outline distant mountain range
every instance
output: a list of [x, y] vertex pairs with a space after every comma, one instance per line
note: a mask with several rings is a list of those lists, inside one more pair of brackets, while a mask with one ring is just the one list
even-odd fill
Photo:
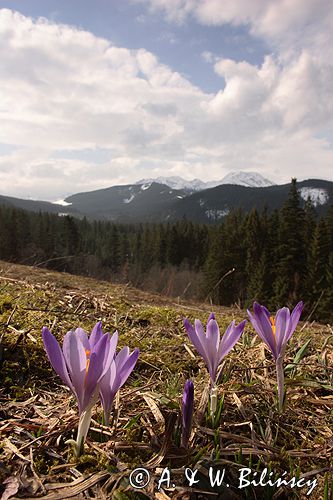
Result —
[[229, 184], [234, 185], [240, 185], [248, 187], [265, 187], [275, 185], [271, 181], [265, 178], [261, 174], [254, 172], [248, 172], [236, 171], [228, 174], [219, 181], [212, 181], [204, 182], [197, 178], [189, 181], [177, 176], [167, 177], [160, 177], [148, 179], [143, 179], [135, 183], [138, 184], [150, 184], [153, 182], [166, 185], [174, 189], [180, 190], [179, 189], [191, 192], [199, 191], [215, 187], [219, 185]]
[[[134, 184], [110, 187], [89, 192], [75, 194], [58, 203], [53, 203], [0, 196], [0, 203], [34, 211], [46, 211], [60, 215], [70, 215], [117, 222], [165, 222], [179, 220], [184, 217], [195, 222], [206, 223], [212, 223], [222, 220], [233, 208], [241, 208], [245, 211], [249, 211], [254, 207], [260, 210], [266, 207], [270, 210], [281, 207], [288, 195], [290, 184], [276, 185], [254, 172], [232, 172], [220, 181], [204, 182], [197, 179], [188, 182], [180, 177], [160, 177], [156, 179], [143, 179]], [[324, 214], [333, 202], [333, 182], [316, 179], [311, 179], [297, 183], [299, 192], [303, 202], [310, 198], [316, 207], [318, 214]]]

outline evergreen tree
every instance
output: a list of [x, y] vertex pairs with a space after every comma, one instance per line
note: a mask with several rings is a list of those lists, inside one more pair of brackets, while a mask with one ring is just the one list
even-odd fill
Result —
[[330, 241], [326, 220], [322, 219], [317, 224], [314, 236], [312, 259], [313, 262], [310, 275], [312, 284], [311, 293], [312, 291], [311, 297], [313, 302], [317, 301], [328, 287], [328, 278], [327, 269], [330, 251]]
[[267, 295], [269, 268], [269, 261], [267, 257], [267, 251], [265, 245], [267, 239], [266, 214], [260, 218], [256, 209], [252, 210], [247, 219], [245, 226], [246, 257], [247, 301], [246, 299], [247, 305], [252, 305], [253, 301], [255, 300], [262, 303], [266, 303]]
[[305, 225], [304, 230], [305, 230], [304, 237], [305, 248], [306, 258], [306, 264], [307, 274], [305, 278], [305, 287], [303, 299], [309, 302], [313, 302], [313, 280], [315, 273], [315, 266], [314, 243], [314, 239], [317, 225], [316, 218], [316, 212], [313, 204], [310, 198], [308, 198], [305, 204], [304, 211], [304, 221]]
[[326, 268], [325, 276], [326, 288], [323, 289], [323, 293], [320, 299], [316, 313], [316, 317], [321, 321], [330, 322], [332, 325], [333, 319], [333, 252], [331, 252], [328, 257]]
[[64, 226], [64, 244], [65, 248], [64, 250], [67, 255], [71, 256], [75, 255], [78, 251], [80, 246], [80, 235], [78, 229], [76, 220], [70, 216], [66, 216], [63, 218]]
[[173, 265], [178, 266], [182, 259], [182, 253], [179, 234], [179, 230], [175, 224], [169, 226], [169, 230], [167, 234], [166, 259], [167, 263]]
[[279, 228], [277, 235], [278, 254], [277, 269], [277, 276], [275, 280], [274, 286], [276, 306], [290, 305], [294, 304], [304, 297], [307, 269], [305, 246], [305, 223], [304, 210], [301, 208], [296, 179], [292, 179], [292, 182], [288, 198], [281, 210], [281, 214]]
[[246, 279], [245, 270], [246, 252], [244, 240], [243, 215], [241, 210], [236, 210], [228, 215], [217, 231], [213, 236], [205, 267], [205, 292], [213, 301], [217, 301], [217, 303], [229, 305], [238, 302], [242, 304], [245, 298], [246, 290]]
[[165, 226], [163, 224], [159, 224], [159, 225], [155, 227], [153, 242], [154, 261], [159, 263], [162, 268], [166, 265], [167, 257], [167, 242]]
[[226, 272], [224, 264], [224, 253], [225, 229], [223, 223], [215, 229], [211, 231], [208, 253], [204, 267], [204, 275], [203, 292], [204, 298], [210, 300], [211, 302], [219, 304], [224, 303], [222, 284], [223, 277]]

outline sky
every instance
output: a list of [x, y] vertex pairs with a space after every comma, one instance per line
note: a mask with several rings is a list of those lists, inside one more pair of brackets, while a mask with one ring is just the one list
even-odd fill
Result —
[[54, 201], [75, 193], [135, 182], [140, 179], [161, 176], [180, 176], [186, 179], [219, 180], [232, 170], [255, 171], [276, 183], [288, 183], [293, 176], [300, 180], [310, 178], [333, 179], [333, 2], [328, 0], [0, 0], [0, 194], [19, 197]]

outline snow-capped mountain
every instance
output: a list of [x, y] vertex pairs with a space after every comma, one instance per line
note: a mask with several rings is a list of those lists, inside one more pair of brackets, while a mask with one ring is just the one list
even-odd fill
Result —
[[275, 184], [260, 174], [255, 172], [234, 171], [229, 173], [221, 180], [204, 182], [197, 178], [190, 181], [186, 180], [179, 176], [161, 177], [140, 180], [135, 184], [144, 185], [149, 185], [153, 182], [166, 185], [173, 189], [180, 189], [189, 192], [195, 192], [216, 187], [216, 186], [225, 184], [238, 185], [249, 187], [262, 187], [273, 186]]
[[205, 183], [199, 179], [194, 179], [190, 181], [186, 180], [181, 177], [177, 176], [172, 176], [168, 177], [161, 177], [145, 179], [141, 179], [134, 184], [143, 185], [147, 185], [153, 183], [153, 182], [166, 185], [173, 189], [181, 190], [185, 190], [191, 192], [202, 190], [207, 188], [206, 183]]
[[239, 185], [247, 187], [266, 187], [275, 185], [276, 184], [265, 178], [260, 174], [255, 172], [233, 171], [226, 175], [218, 184], [224, 184]]

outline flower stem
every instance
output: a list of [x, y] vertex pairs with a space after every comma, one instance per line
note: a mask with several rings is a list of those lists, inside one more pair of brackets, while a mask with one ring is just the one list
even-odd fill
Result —
[[78, 428], [78, 431], [76, 443], [76, 456], [78, 457], [82, 454], [83, 450], [84, 441], [85, 441], [89, 428], [91, 419], [92, 409], [93, 405], [92, 405], [86, 409], [80, 416]]
[[283, 361], [283, 357], [279, 356], [276, 361], [277, 380], [278, 390], [279, 407], [279, 411], [281, 414], [283, 409], [284, 395], [284, 376]]
[[213, 385], [210, 392], [210, 410], [212, 422], [214, 425], [214, 420], [217, 407], [218, 391], [218, 389], [216, 385]]
[[190, 436], [190, 430], [183, 427], [181, 435], [181, 447], [186, 448], [188, 447], [188, 444]]

